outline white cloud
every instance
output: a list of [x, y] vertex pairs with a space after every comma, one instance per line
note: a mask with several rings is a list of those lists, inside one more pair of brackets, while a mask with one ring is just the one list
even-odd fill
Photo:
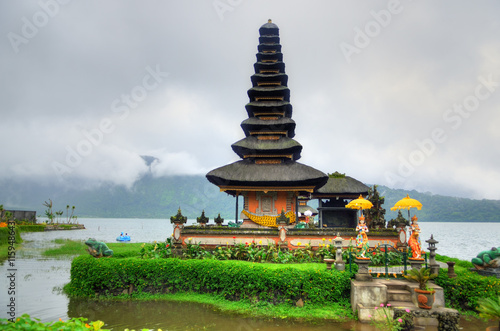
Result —
[[[191, 1], [154, 3], [108, 1], [104, 5], [97, 1], [69, 3], [15, 54], [7, 38], [0, 45], [2, 79], [0, 105], [0, 178], [55, 180], [54, 161], [67, 166], [68, 152], [91, 142], [92, 150], [64, 174], [66, 179], [81, 178], [95, 182], [109, 181], [128, 186], [148, 169], [139, 155], [152, 155], [161, 159], [151, 167], [155, 175], [178, 174], [201, 174], [237, 159], [230, 146], [242, 137], [241, 123], [246, 117], [245, 105], [258, 43], [258, 28], [270, 18], [279, 26], [294, 113], [293, 118], [297, 123], [296, 140], [304, 146], [302, 162], [325, 172], [340, 171], [365, 182], [387, 184], [385, 173], [392, 172], [403, 178], [396, 184], [404, 188], [430, 190], [434, 193], [499, 199], [497, 170], [500, 163], [499, 146], [500, 90], [494, 92], [458, 124], [442, 119], [448, 110], [475, 91], [479, 76], [493, 75], [500, 82], [500, 25], [496, 14], [500, 5], [494, 2], [464, 3], [459, 7], [453, 2], [401, 2], [403, 9], [348, 63], [339, 48], [341, 42], [353, 42], [356, 27], [362, 27], [374, 17], [370, 12], [386, 9], [388, 1], [353, 3], [320, 1], [313, 4], [282, 0], [245, 2], [224, 14], [222, 22], [210, 2], [195, 4]], [[147, 67], [158, 67], [169, 75], [124, 117], [112, 111], [112, 102], [142, 84]], [[16, 2], [8, 5], [0, 4], [0, 34], [21, 33], [23, 16], [32, 17], [37, 5]], [[402, 163], [421, 149], [418, 143], [430, 138], [435, 129], [442, 129], [447, 136], [407, 177], [398, 173]], [[105, 118], [114, 126], [95, 145], [86, 134], [99, 127]]]

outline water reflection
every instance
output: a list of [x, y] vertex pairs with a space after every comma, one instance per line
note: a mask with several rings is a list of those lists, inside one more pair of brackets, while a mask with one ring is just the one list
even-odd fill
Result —
[[[218, 330], [222, 331], [247, 330], [264, 330], [268, 331], [281, 330], [302, 330], [306, 331], [333, 330], [350, 330], [354, 323], [322, 323], [316, 324], [292, 322], [285, 320], [266, 320], [251, 318], [244, 318], [237, 315], [230, 315], [226, 313], [221, 313], [209, 306], [191, 303], [177, 303], [165, 301], [144, 302], [130, 301], [103, 301], [71, 299], [68, 306], [68, 317], [87, 317], [94, 320], [102, 320], [106, 322], [106, 326], [114, 329], [133, 328], [161, 328], [165, 330]], [[358, 330], [371, 330], [371, 328], [355, 329]]]

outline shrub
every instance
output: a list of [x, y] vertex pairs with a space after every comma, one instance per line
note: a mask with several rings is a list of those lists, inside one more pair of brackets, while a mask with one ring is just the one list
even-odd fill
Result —
[[66, 330], [70, 331], [93, 330], [100, 330], [104, 331], [109, 329], [100, 329], [105, 324], [101, 321], [86, 323], [87, 318], [72, 318], [67, 321], [63, 321], [60, 319], [60, 321], [43, 323], [37, 318], [31, 318], [28, 314], [23, 314], [21, 317], [17, 318], [15, 322], [10, 322], [6, 319], [0, 319], [0, 328], [5, 331], [10, 330]]
[[292, 267], [261, 264], [239, 261], [197, 260], [182, 260], [174, 258], [166, 259], [118, 259], [106, 258], [96, 259], [90, 256], [80, 256], [73, 260], [71, 268], [71, 282], [64, 288], [70, 296], [77, 296], [92, 297], [102, 295], [118, 295], [126, 292], [131, 288], [139, 292], [159, 293], [183, 291], [218, 294], [229, 300], [249, 299], [274, 303], [286, 302], [295, 303], [299, 298], [314, 303], [339, 302], [349, 297], [351, 273], [347, 272], [308, 269], [301, 270]]
[[[13, 227], [1, 227], [0, 230], [0, 245], [5, 245], [9, 244], [9, 235], [11, 232], [11, 228]], [[15, 243], [21, 243], [22, 241], [20, 234], [20, 230], [18, 226], [16, 226], [14, 227], [15, 235]]]
[[456, 271], [457, 277], [453, 278], [448, 278], [446, 269], [441, 269], [438, 278], [436, 278], [435, 283], [444, 289], [446, 303], [453, 308], [465, 310], [477, 310], [478, 304], [480, 298], [490, 298], [495, 299], [500, 291], [500, 279], [493, 277], [482, 276], [462, 268], [457, 268]]

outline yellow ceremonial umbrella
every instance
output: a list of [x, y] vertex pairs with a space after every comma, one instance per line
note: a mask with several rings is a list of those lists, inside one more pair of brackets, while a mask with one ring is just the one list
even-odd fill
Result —
[[410, 198], [408, 194], [407, 193], [407, 197], [404, 198], [395, 203], [395, 205], [390, 209], [393, 210], [408, 209], [408, 216], [410, 220], [410, 209], [413, 208], [417, 208], [417, 210], [421, 210], [422, 206], [422, 203], [415, 199]]
[[364, 199], [360, 194], [359, 198], [352, 200], [344, 207], [352, 209], [358, 209], [360, 210], [365, 209], [369, 209], [373, 207], [373, 203], [366, 199]]
[[373, 203], [366, 199], [364, 199], [360, 194], [359, 198], [352, 200], [345, 206], [346, 208], [362, 210], [365, 209], [369, 209], [373, 207]]

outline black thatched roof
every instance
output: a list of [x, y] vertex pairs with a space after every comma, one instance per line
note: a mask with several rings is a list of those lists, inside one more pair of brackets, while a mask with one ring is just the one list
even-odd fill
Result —
[[258, 86], [258, 83], [267, 82], [280, 82], [282, 86], [287, 86], [288, 77], [287, 75], [283, 73], [273, 74], [263, 74], [257, 73], [251, 76], [251, 81], [253, 86]]
[[254, 117], [250, 117], [242, 122], [241, 125], [246, 137], [250, 135], [250, 131], [287, 131], [288, 138], [293, 138], [295, 135], [295, 129], [296, 125], [295, 121], [287, 117], [283, 117], [276, 120], [263, 120]]
[[285, 73], [285, 66], [279, 42], [279, 28], [270, 21], [260, 28], [260, 32], [257, 61], [254, 65], [255, 74], [251, 76], [252, 86], [247, 93], [251, 101], [245, 106], [249, 119], [242, 122], [242, 127], [247, 137], [231, 145], [233, 149], [243, 160], [213, 170], [206, 175], [209, 181], [218, 186], [230, 194], [235, 194], [240, 190], [252, 190], [269, 189], [286, 190], [304, 192], [311, 192], [314, 188], [324, 185], [328, 179], [327, 175], [311, 167], [295, 162], [300, 156], [302, 146], [296, 141], [291, 138], [294, 136], [295, 122], [291, 119], [293, 106], [289, 103], [290, 91], [287, 86], [288, 78]]
[[260, 140], [253, 136], [249, 136], [231, 145], [234, 152], [243, 158], [246, 155], [286, 155], [293, 154], [293, 159], [297, 161], [300, 157], [300, 153], [303, 147], [298, 142], [290, 138], [282, 137], [277, 140]]
[[348, 176], [343, 177], [333, 178], [328, 178], [327, 183], [323, 186], [315, 190], [312, 197], [315, 198], [333, 196], [350, 196], [367, 195], [369, 187], [357, 180]]
[[285, 101], [260, 101], [258, 102], [252, 101], [245, 105], [246, 110], [249, 117], [253, 117], [255, 112], [273, 112], [275, 113], [284, 112], [286, 117], [292, 117], [292, 106], [289, 102]]
[[277, 35], [279, 34], [279, 30], [278, 26], [274, 23], [273, 24], [271, 19], [269, 19], [267, 23], [264, 24], [260, 27], [259, 32], [261, 35], [270, 34]]
[[328, 179], [327, 175], [320, 171], [297, 162], [286, 162], [279, 164], [256, 164], [249, 160], [242, 160], [220, 167], [209, 172], [206, 176], [209, 181], [218, 186], [239, 186], [243, 187], [248, 186], [270, 187], [283, 186], [316, 186], [324, 185]]

